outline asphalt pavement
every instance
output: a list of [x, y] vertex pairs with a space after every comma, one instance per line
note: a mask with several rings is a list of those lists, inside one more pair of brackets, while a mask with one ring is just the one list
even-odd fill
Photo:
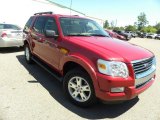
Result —
[[156, 79], [153, 85], [143, 93], [139, 95], [139, 97], [133, 100], [120, 104], [112, 105], [108, 105], [99, 103], [89, 108], [81, 108], [74, 105], [69, 102], [64, 96], [61, 83], [54, 78], [48, 73], [36, 64], [28, 65], [25, 61], [23, 53], [23, 49], [17, 48], [0, 48], [0, 120], [73, 120], [90, 119], [123, 120], [160, 120], [160, 59], [160, 40], [148, 39], [135, 38], [130, 41], [128, 41], [134, 44], [139, 45], [151, 51], [156, 55], [157, 63], [157, 74]]

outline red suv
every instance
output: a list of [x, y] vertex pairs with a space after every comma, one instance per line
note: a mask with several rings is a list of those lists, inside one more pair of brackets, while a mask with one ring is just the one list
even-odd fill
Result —
[[56, 79], [60, 80], [63, 84], [64, 91], [67, 97], [74, 103], [81, 106], [88, 106], [93, 104], [96, 102], [97, 98], [104, 101], [112, 101], [129, 100], [134, 98], [151, 86], [154, 81], [155, 77], [156, 64], [155, 60], [155, 56], [149, 51], [145, 49], [129, 43], [123, 41], [117, 40], [112, 39], [96, 22], [87, 18], [83, 18], [78, 16], [70, 16], [55, 14], [50, 13], [52, 12], [47, 12], [43, 13], [38, 13], [31, 17], [26, 24], [24, 29], [25, 39], [24, 43], [25, 45], [25, 58], [28, 63], [35, 62], [37, 63], [53, 75]]

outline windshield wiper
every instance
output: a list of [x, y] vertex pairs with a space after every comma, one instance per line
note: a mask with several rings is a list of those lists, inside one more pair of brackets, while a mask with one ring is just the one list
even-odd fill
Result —
[[100, 34], [89, 34], [92, 36], [96, 36], [107, 37], [111, 37], [106, 35]]
[[88, 37], [92, 35], [88, 34], [68, 34], [65, 36], [88, 36]]

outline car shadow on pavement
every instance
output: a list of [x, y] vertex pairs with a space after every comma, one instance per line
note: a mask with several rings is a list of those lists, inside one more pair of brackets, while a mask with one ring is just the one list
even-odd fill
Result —
[[44, 70], [39, 66], [36, 64], [29, 65], [27, 64], [23, 55], [18, 55], [20, 56], [16, 56], [19, 61], [28, 71], [35, 79], [36, 80], [28, 80], [27, 82], [30, 84], [34, 84], [39, 83], [49, 92], [52, 97], [56, 100], [63, 106], [67, 109], [83, 118], [90, 119], [96, 119], [111, 118], [115, 118], [119, 116], [127, 111], [131, 108], [139, 101], [138, 97], [132, 100], [119, 104], [111, 105], [107, 105], [100, 102], [88, 108], [84, 108], [78, 107], [69, 102], [64, 96], [61, 82], [60, 82], [54, 78], [49, 73]]
[[3, 48], [0, 48], [0, 54], [14, 53], [17, 52], [23, 51], [25, 49], [22, 47], [7, 47]]

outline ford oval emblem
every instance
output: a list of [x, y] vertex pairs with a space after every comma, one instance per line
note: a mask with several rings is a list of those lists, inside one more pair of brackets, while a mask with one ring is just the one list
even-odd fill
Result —
[[147, 63], [145, 64], [144, 65], [145, 68], [149, 66], [149, 64]]

